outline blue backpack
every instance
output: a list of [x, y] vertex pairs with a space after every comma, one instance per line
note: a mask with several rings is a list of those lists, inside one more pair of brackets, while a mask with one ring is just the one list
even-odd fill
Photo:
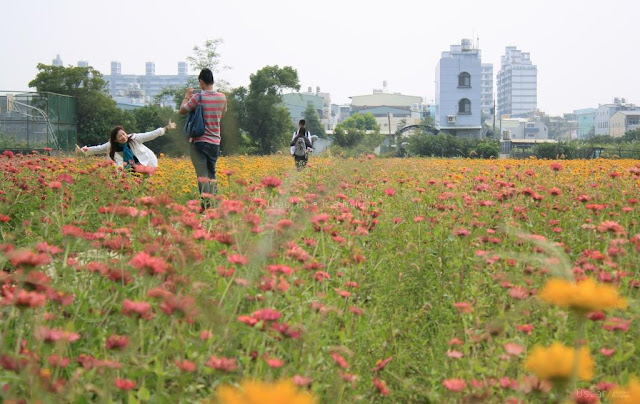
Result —
[[203, 136], [205, 132], [205, 125], [203, 113], [202, 102], [202, 93], [199, 93], [199, 101], [197, 106], [194, 110], [190, 112], [187, 118], [183, 131], [187, 137], [191, 138], [195, 138]]

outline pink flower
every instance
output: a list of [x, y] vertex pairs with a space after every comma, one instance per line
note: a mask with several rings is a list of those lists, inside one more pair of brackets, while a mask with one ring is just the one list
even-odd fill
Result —
[[227, 258], [228, 261], [233, 264], [244, 265], [248, 264], [248, 260], [245, 256], [238, 254], [230, 254]]
[[529, 324], [526, 324], [522, 325], [517, 325], [516, 328], [520, 331], [527, 334], [528, 335], [530, 335], [533, 329], [533, 325]]
[[261, 183], [264, 186], [270, 188], [275, 188], [279, 187], [282, 183], [282, 181], [275, 177], [270, 176], [262, 178]]
[[140, 318], [149, 319], [153, 317], [151, 310], [151, 306], [148, 302], [142, 301], [133, 301], [128, 299], [124, 299], [123, 304], [122, 314], [129, 316], [133, 314], [137, 314]]
[[265, 308], [257, 311], [254, 311], [251, 316], [257, 320], [271, 321], [275, 321], [277, 320], [281, 317], [281, 313], [273, 309], [269, 308]]
[[520, 300], [522, 300], [528, 297], [529, 296], [529, 292], [528, 291], [525, 287], [519, 286], [515, 286], [510, 289], [509, 292], [510, 297]]
[[524, 350], [524, 347], [518, 344], [514, 343], [505, 343], [503, 346], [507, 354], [514, 356], [518, 356], [522, 354]]
[[64, 330], [54, 329], [50, 329], [46, 327], [40, 327], [35, 331], [35, 335], [37, 339], [47, 342], [53, 342], [62, 341], [73, 342], [79, 339], [80, 335], [77, 333], [69, 332]]
[[292, 378], [293, 383], [298, 386], [302, 387], [306, 387], [312, 383], [312, 379], [308, 377], [306, 377], [299, 375], [294, 375]]
[[205, 364], [205, 366], [218, 370], [226, 371], [227, 372], [231, 372], [237, 369], [237, 363], [235, 358], [217, 357], [212, 355], [209, 359]]
[[332, 352], [331, 355], [333, 359], [341, 368], [346, 369], [349, 365], [345, 358], [339, 354], [335, 352]]
[[600, 353], [606, 357], [608, 357], [614, 354], [615, 353], [615, 349], [604, 348], [604, 347], [600, 349]]
[[450, 358], [458, 359], [463, 357], [464, 355], [462, 352], [454, 350], [447, 350], [447, 356]]
[[396, 194], [396, 190], [391, 188], [389, 188], [384, 190], [385, 195], [390, 196], [394, 196]]
[[381, 380], [374, 376], [373, 381], [374, 386], [378, 389], [379, 393], [383, 396], [387, 396], [391, 393], [390, 392], [385, 382]]
[[452, 305], [457, 309], [458, 313], [470, 313], [472, 312], [472, 308], [470, 303], [466, 302], [457, 302]]
[[445, 379], [442, 384], [447, 389], [454, 392], [459, 392], [465, 389], [467, 386], [465, 381], [461, 379], [457, 379], [453, 378], [454, 379]]
[[283, 360], [275, 358], [264, 358], [265, 362], [267, 363], [269, 367], [274, 368], [279, 368], [283, 366], [284, 366], [285, 362]]
[[151, 257], [148, 253], [144, 252], [139, 252], [129, 261], [129, 265], [141, 271], [147, 272], [151, 275], [162, 274], [166, 273], [169, 266], [163, 258], [159, 257]]
[[119, 335], [113, 334], [108, 337], [106, 341], [106, 349], [120, 349], [125, 348], [128, 344], [129, 340], [127, 336], [123, 335]]
[[189, 372], [190, 373], [195, 372], [196, 368], [196, 364], [193, 362], [188, 360], [184, 360], [180, 361], [181, 360], [175, 360], [175, 363], [178, 368], [185, 372]]
[[385, 368], [388, 363], [393, 359], [393, 356], [392, 356], [382, 360], [378, 360], [375, 367], [371, 369], [374, 372], [378, 372]]
[[136, 387], [136, 383], [134, 381], [127, 379], [116, 378], [115, 381], [115, 386], [119, 389], [126, 391], [130, 390]]

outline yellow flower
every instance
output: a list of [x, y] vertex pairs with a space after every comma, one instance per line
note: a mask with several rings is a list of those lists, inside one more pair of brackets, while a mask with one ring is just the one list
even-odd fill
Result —
[[548, 303], [582, 312], [619, 308], [623, 309], [627, 307], [627, 301], [619, 296], [617, 290], [612, 286], [603, 284], [599, 284], [590, 278], [577, 283], [557, 278], [553, 278], [548, 281], [538, 295], [543, 300]]
[[[524, 368], [533, 373], [540, 379], [556, 381], [567, 380], [572, 376], [575, 357], [575, 349], [564, 345], [560, 343], [556, 342], [549, 347], [536, 346], [528, 356], [525, 361]], [[578, 362], [577, 377], [583, 380], [591, 380], [593, 376], [594, 361], [590, 355], [587, 348], [584, 346], [580, 348]]]
[[305, 392], [299, 392], [291, 381], [287, 380], [282, 380], [275, 383], [266, 383], [258, 381], [244, 381], [239, 388], [228, 385], [220, 386], [217, 391], [218, 401], [222, 404], [312, 404], [316, 402], [315, 398], [309, 393]]
[[620, 387], [616, 388], [606, 395], [609, 400], [613, 404], [634, 404], [640, 402], [640, 380], [633, 376], [626, 387]]

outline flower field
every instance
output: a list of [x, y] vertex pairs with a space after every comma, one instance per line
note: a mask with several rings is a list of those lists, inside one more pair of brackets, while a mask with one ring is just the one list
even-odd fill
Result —
[[125, 176], [103, 158], [17, 156], [7, 153], [0, 155], [0, 398], [2, 402], [341, 403], [364, 402], [425, 403], [640, 402], [640, 308], [640, 163], [635, 160], [546, 161], [538, 160], [339, 159], [313, 157], [307, 170], [297, 172], [290, 157], [227, 157], [218, 162], [218, 193], [214, 208], [200, 212], [196, 180], [190, 160], [161, 158], [157, 173]]

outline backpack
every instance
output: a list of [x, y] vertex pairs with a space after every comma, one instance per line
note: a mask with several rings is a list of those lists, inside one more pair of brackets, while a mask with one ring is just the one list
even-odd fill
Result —
[[299, 136], [295, 143], [294, 155], [297, 156], [301, 157], [306, 155], [306, 149], [307, 149], [304, 137], [300, 137]]
[[195, 138], [203, 136], [205, 132], [205, 124], [203, 115], [202, 102], [202, 93], [199, 93], [199, 101], [197, 106], [194, 110], [190, 112], [187, 118], [183, 131], [188, 138]]

